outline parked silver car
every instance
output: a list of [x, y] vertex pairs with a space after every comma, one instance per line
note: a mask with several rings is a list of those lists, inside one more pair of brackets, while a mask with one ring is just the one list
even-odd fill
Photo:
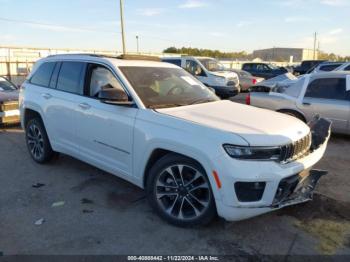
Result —
[[234, 72], [238, 75], [239, 79], [240, 87], [241, 92], [248, 91], [250, 87], [251, 87], [261, 82], [266, 79], [260, 77], [256, 77], [251, 74], [250, 73], [243, 70], [235, 69], [230, 69], [230, 71]]
[[350, 72], [341, 71], [337, 72], [330, 72], [318, 74], [310, 74], [302, 76], [296, 81], [284, 86], [278, 86], [274, 88], [269, 92], [253, 92], [249, 94], [246, 100], [248, 104], [258, 107], [269, 109], [294, 116], [305, 122], [309, 122], [317, 115], [328, 119], [332, 121], [332, 131], [337, 133], [350, 134]]

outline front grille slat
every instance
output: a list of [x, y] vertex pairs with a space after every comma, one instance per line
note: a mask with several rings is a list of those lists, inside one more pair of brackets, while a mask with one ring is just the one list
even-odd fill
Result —
[[289, 163], [289, 162], [297, 160], [305, 156], [309, 153], [311, 145], [311, 133], [308, 134], [308, 135], [299, 140], [295, 142], [281, 147], [280, 161], [283, 163]]

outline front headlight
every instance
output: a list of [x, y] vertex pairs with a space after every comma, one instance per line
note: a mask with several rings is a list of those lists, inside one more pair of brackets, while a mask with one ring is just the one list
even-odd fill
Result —
[[280, 147], [252, 147], [238, 146], [227, 144], [223, 145], [223, 146], [228, 155], [235, 159], [252, 160], [269, 160], [276, 161], [280, 159], [281, 149]]

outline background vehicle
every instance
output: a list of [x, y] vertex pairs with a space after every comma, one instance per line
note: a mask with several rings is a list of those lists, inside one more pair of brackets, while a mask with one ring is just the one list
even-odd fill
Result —
[[18, 100], [19, 92], [17, 87], [12, 83], [5, 78], [4, 77], [0, 77], [0, 125], [3, 124], [10, 124], [19, 123], [19, 113]]
[[238, 76], [239, 77], [240, 89], [241, 92], [250, 90], [248, 89], [264, 80], [264, 78], [256, 77], [253, 76], [248, 72], [242, 70], [236, 69], [231, 69], [231, 71], [235, 72]]
[[293, 73], [296, 75], [301, 75], [305, 74], [311, 69], [315, 67], [321, 63], [326, 62], [326, 60], [306, 60], [302, 62], [301, 65], [298, 66], [294, 68]]
[[308, 73], [318, 73], [336, 71], [350, 71], [350, 62], [344, 63], [346, 62], [325, 62], [320, 64], [314, 68], [308, 71]]
[[[323, 157], [329, 137], [329, 123], [319, 135], [316, 124], [310, 127], [293, 117], [236, 103], [221, 100], [199, 81], [183, 69], [168, 63], [136, 60], [126, 57], [120, 59], [89, 55], [58, 55], [39, 60], [21, 89], [20, 98], [21, 120], [25, 133], [28, 150], [33, 160], [41, 164], [47, 162], [58, 152], [70, 155], [129, 181], [146, 190], [149, 203], [159, 215], [170, 223], [181, 226], [190, 226], [208, 223], [216, 214], [228, 220], [239, 220], [262, 214], [289, 205], [301, 203], [310, 200], [316, 183], [325, 172], [310, 169]], [[318, 139], [311, 140], [314, 133]]]
[[298, 81], [290, 83], [289, 85], [276, 87], [269, 93], [251, 93], [247, 99], [247, 103], [260, 108], [265, 108], [295, 116], [305, 122], [312, 120], [317, 114], [332, 121], [332, 131], [338, 133], [350, 134], [350, 76], [349, 72], [329, 72], [327, 73], [306, 75], [301, 77]]
[[183, 68], [187, 71], [194, 76], [205, 85], [214, 89], [217, 95], [222, 98], [226, 98], [237, 95], [240, 91], [239, 79], [237, 74], [228, 70], [215, 59], [211, 58], [201, 57], [181, 56], [183, 57], [166, 57], [162, 58], [163, 62], [171, 63], [178, 66]]
[[273, 65], [265, 63], [244, 63], [242, 66], [242, 70], [246, 71], [250, 73], [254, 76], [259, 77], [266, 79], [272, 78], [282, 74], [288, 73], [288, 70], [284, 68], [277, 67]]
[[250, 88], [249, 90], [252, 92], [270, 92], [273, 88], [278, 87], [288, 86], [292, 83], [297, 81], [298, 79], [297, 77], [290, 73], [285, 73], [287, 74], [284, 74], [262, 81], [251, 87]]

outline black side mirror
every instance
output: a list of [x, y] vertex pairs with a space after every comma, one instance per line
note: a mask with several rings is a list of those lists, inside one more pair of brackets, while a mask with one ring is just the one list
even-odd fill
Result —
[[135, 104], [131, 101], [129, 101], [129, 98], [125, 91], [117, 88], [115, 88], [109, 84], [102, 88], [98, 95], [98, 98], [104, 103], [118, 105], [127, 106], [131, 106]]

